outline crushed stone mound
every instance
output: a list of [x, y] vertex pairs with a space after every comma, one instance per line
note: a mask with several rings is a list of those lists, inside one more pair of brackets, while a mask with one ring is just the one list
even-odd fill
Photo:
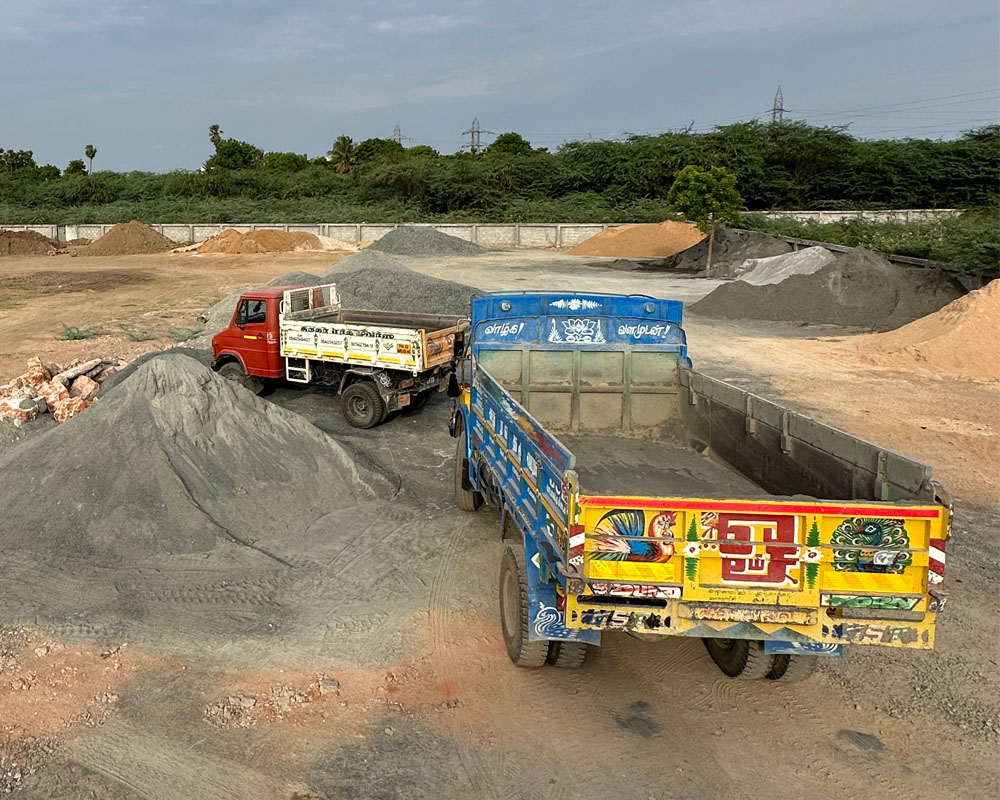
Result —
[[176, 247], [176, 243], [144, 224], [136, 220], [130, 222], [116, 224], [103, 236], [80, 251], [80, 255], [109, 256], [147, 254], [166, 252]]
[[35, 231], [6, 231], [0, 231], [0, 256], [43, 255], [48, 255], [56, 253], [58, 248], [46, 237]]
[[754, 285], [766, 285], [778, 283], [793, 275], [811, 274], [832, 263], [837, 259], [834, 253], [821, 246], [815, 246], [777, 256], [745, 260], [737, 271], [738, 279]]
[[[99, 566], [134, 564], [153, 555], [209, 552], [224, 542], [248, 545], [266, 554], [270, 536], [308, 526], [326, 513], [375, 497], [385, 489], [380, 479], [359, 467], [343, 447], [299, 416], [259, 398], [184, 355], [165, 355], [147, 362], [85, 414], [27, 440], [0, 457], [0, 551], [27, 551], [55, 561], [93, 560]], [[276, 487], [280, 487], [280, 502], [275, 501]]]
[[937, 374], [983, 381], [1000, 381], [1000, 280], [994, 280], [984, 287], [950, 303], [938, 311], [890, 332], [858, 337], [856, 345], [863, 358], [878, 365], [903, 368], [908, 367]]
[[469, 315], [472, 298], [483, 296], [480, 291], [470, 286], [425, 275], [409, 269], [395, 259], [381, 252], [369, 248], [337, 263], [320, 276], [320, 283], [335, 283], [344, 308], [438, 314]]
[[701, 316], [728, 319], [753, 319], [861, 327], [879, 331], [891, 330], [938, 310], [965, 293], [960, 285], [951, 278], [939, 273], [894, 265], [872, 252], [858, 248], [849, 253], [839, 254], [833, 263], [811, 274], [790, 276], [779, 283], [756, 286], [740, 280], [721, 285], [700, 301], [688, 307], [690, 312]]
[[665, 259], [663, 265], [664, 269], [684, 271], [694, 271], [707, 270], [704, 277], [729, 279], [736, 277], [736, 271], [747, 259], [770, 257], [792, 252], [792, 246], [781, 239], [767, 234], [730, 228], [716, 228], [713, 250], [713, 263], [711, 269], [707, 269], [708, 261], [708, 238], [703, 238], [700, 242]]
[[[199, 321], [203, 323], [203, 333], [187, 342], [192, 348], [210, 347], [212, 336], [229, 326], [238, 298], [251, 287], [246, 287], [231, 293], [216, 303], [199, 317]], [[297, 285], [312, 286], [320, 282], [320, 278], [314, 274], [298, 271], [292, 271], [276, 278], [263, 286]]]
[[407, 226], [391, 231], [370, 245], [367, 249], [395, 255], [410, 256], [476, 256], [491, 252], [486, 248], [473, 242], [449, 235], [430, 227]]
[[634, 257], [661, 258], [673, 255], [694, 245], [706, 237], [696, 226], [687, 223], [668, 220], [658, 224], [631, 224], [612, 227], [590, 238], [568, 250], [568, 254], [581, 255], [619, 257]]

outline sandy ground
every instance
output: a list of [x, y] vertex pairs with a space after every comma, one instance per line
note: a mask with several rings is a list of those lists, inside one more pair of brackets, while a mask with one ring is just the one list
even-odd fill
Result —
[[[373, 431], [356, 431], [341, 421], [336, 399], [319, 390], [278, 389], [272, 400], [307, 417], [399, 487], [388, 508], [358, 506], [275, 543], [288, 569], [245, 549], [184, 563], [142, 563], [111, 575], [84, 561], [69, 569], [12, 558], [4, 567], [0, 600], [0, 689], [0, 786], [27, 797], [498, 798], [748, 798], [992, 797], [998, 794], [1000, 715], [997, 512], [998, 388], [978, 383], [929, 379], [864, 365], [845, 330], [690, 319], [687, 326], [694, 365], [927, 463], [957, 498], [956, 533], [949, 555], [950, 604], [940, 623], [937, 649], [927, 653], [858, 648], [800, 684], [740, 682], [723, 678], [696, 640], [651, 644], [612, 635], [582, 671], [518, 670], [507, 661], [495, 611], [496, 573], [501, 551], [496, 514], [456, 512], [451, 495], [453, 441], [445, 428], [450, 406], [444, 396]], [[333, 260], [328, 253], [272, 256], [169, 255], [105, 259], [0, 259], [0, 381], [17, 373], [28, 356], [128, 355], [158, 344], [118, 336], [65, 343], [53, 338], [63, 325], [194, 327], [197, 314], [228, 290], [297, 269], [318, 272]], [[404, 260], [414, 269], [491, 289], [577, 289], [642, 293], [694, 302], [718, 282], [602, 269], [560, 254], [521, 252], [474, 259]], [[106, 594], [106, 613], [97, 621], [73, 612], [75, 598], [99, 585]], [[83, 290], [57, 290], [84, 273], [89, 277]], [[16, 278], [43, 289], [17, 288]]]

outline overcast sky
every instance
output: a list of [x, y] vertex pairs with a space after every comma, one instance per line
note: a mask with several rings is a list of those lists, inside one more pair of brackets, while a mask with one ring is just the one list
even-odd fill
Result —
[[33, 150], [37, 161], [63, 167], [91, 142], [99, 149], [94, 169], [161, 171], [198, 168], [212, 152], [206, 129], [218, 122], [226, 136], [253, 142], [261, 148], [321, 155], [339, 134], [390, 137], [398, 124], [408, 144], [427, 144], [449, 154], [459, 148], [474, 117], [490, 132], [518, 131], [537, 146], [557, 147], [564, 140], [614, 137], [694, 126], [695, 130], [765, 115], [780, 83], [789, 117], [824, 124], [848, 124], [857, 136], [945, 138], [1000, 117], [1000, 4], [995, 0], [497, 0], [379, 0], [345, 3], [334, 0], [182, 0], [139, 2], [120, 0], [0, 0], [0, 147]]

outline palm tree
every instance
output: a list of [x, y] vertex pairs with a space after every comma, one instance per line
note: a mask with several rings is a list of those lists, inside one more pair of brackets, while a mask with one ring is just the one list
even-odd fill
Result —
[[327, 154], [332, 162], [335, 170], [339, 173], [348, 173], [355, 159], [355, 146], [350, 136], [344, 135], [340, 135], [335, 141], [332, 148]]
[[209, 136], [210, 140], [213, 144], [217, 144], [222, 138], [223, 132], [218, 124], [214, 124], [209, 126]]
[[96, 156], [98, 151], [92, 144], [87, 144], [85, 147], [85, 156], [89, 159], [90, 163], [90, 167], [88, 173], [92, 173], [92, 164], [93, 160]]

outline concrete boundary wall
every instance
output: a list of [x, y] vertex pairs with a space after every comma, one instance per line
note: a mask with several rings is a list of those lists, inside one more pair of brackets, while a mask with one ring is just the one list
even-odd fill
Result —
[[[503, 224], [442, 223], [420, 225], [434, 228], [450, 235], [491, 247], [563, 248], [571, 247], [608, 228], [625, 223], [509, 223]], [[309, 232], [353, 243], [376, 240], [390, 231], [405, 225], [397, 223], [323, 223], [301, 224], [262, 223], [248, 224], [174, 224], [168, 223], [149, 226], [179, 244], [199, 243], [229, 228], [245, 231], [268, 229]], [[925, 209], [883, 211], [803, 211], [769, 212], [765, 216], [823, 223], [859, 218], [877, 221], [922, 221], [959, 215], [960, 211], [952, 209], [929, 210]], [[110, 230], [112, 224], [42, 225], [0, 225], [0, 230], [34, 230], [53, 240], [68, 241], [79, 238], [98, 239]]]

